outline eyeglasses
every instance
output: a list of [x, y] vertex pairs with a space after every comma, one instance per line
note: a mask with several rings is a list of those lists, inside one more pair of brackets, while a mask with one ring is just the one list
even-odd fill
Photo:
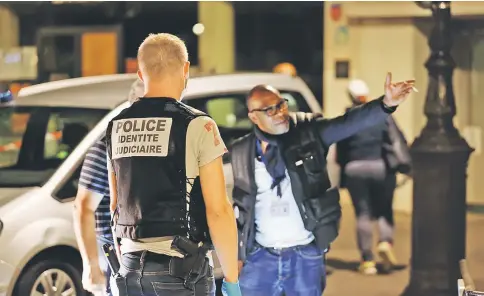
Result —
[[280, 102], [276, 104], [265, 108], [257, 109], [250, 110], [249, 113], [256, 112], [263, 112], [267, 115], [269, 116], [273, 116], [277, 114], [279, 111], [284, 110], [287, 108], [288, 108], [288, 100], [282, 97]]

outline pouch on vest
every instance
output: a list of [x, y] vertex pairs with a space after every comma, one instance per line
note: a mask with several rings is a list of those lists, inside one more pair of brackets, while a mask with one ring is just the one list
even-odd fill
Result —
[[316, 243], [320, 248], [325, 249], [336, 239], [339, 233], [339, 227], [342, 214], [341, 210], [339, 190], [335, 188], [327, 191], [323, 197], [310, 199], [303, 201], [306, 208], [311, 210], [314, 218], [317, 222], [313, 232], [315, 235]]
[[[318, 232], [322, 235], [320, 239], [316, 239], [318, 242], [321, 238], [330, 242], [337, 237], [339, 230], [339, 224], [342, 216], [339, 192], [336, 188], [327, 191], [325, 195], [319, 198], [307, 199], [303, 203], [307, 211], [310, 211], [312, 217], [315, 221], [315, 225], [311, 231]], [[324, 247], [324, 243], [320, 244], [318, 243], [319, 246]]]
[[339, 231], [339, 223], [331, 223], [333, 224], [325, 225], [318, 225], [312, 232], [314, 235], [316, 243], [317, 246], [322, 250], [328, 249], [333, 241], [338, 237]]
[[290, 147], [286, 150], [286, 154], [288, 166], [297, 173], [302, 184], [302, 188], [306, 197], [308, 199], [321, 197], [324, 192], [331, 187], [330, 181], [327, 172], [325, 159], [323, 159], [322, 146], [314, 141], [312, 142], [304, 143], [301, 145], [297, 145]]
[[341, 215], [340, 197], [339, 194], [338, 189], [335, 188], [327, 191], [324, 196], [318, 198], [308, 199], [304, 201], [305, 207], [310, 209], [312, 213], [314, 218], [317, 222], [318, 225], [323, 224], [327, 224], [336, 222], [340, 219]]

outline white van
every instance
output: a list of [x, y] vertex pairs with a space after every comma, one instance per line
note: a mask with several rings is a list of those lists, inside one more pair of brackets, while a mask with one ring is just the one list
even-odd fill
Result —
[[[131, 85], [137, 79], [135, 73], [70, 79], [31, 86], [21, 90], [13, 106], [0, 106], [0, 296], [75, 295], [85, 295], [81, 285], [81, 259], [76, 242], [72, 223], [73, 201], [77, 191], [77, 185], [84, 156], [88, 149], [102, 134], [111, 118], [128, 106], [126, 101]], [[223, 139], [228, 146], [232, 140], [248, 133], [252, 126], [247, 116], [245, 97], [248, 91], [257, 84], [269, 84], [279, 89], [283, 97], [288, 98], [290, 111], [322, 112], [320, 106], [306, 84], [299, 78], [280, 74], [262, 73], [205, 76], [190, 78], [183, 102], [207, 113], [217, 122]], [[227, 192], [231, 196], [233, 179], [230, 164], [225, 164]], [[217, 261], [216, 275], [219, 279], [222, 275]]]

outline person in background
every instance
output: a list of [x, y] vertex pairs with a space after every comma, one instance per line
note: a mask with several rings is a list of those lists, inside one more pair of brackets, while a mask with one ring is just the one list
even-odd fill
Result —
[[[81, 253], [83, 261], [83, 283], [84, 289], [94, 292], [100, 286], [105, 286], [107, 295], [112, 295], [110, 289], [109, 283], [110, 271], [102, 246], [107, 243], [113, 245], [113, 236], [110, 224], [111, 220], [110, 209], [110, 197], [107, 164], [106, 147], [103, 136], [87, 152], [81, 171], [78, 191], [75, 202], [74, 219], [74, 224], [77, 240]], [[143, 82], [138, 79], [132, 86], [128, 96], [128, 100], [131, 104], [144, 94]]]
[[[394, 192], [396, 185], [396, 171], [402, 168], [395, 168], [390, 159], [390, 154], [394, 154], [392, 135], [396, 135], [402, 143], [401, 148], [408, 150], [404, 136], [398, 128], [390, 115], [386, 121], [382, 121], [359, 132], [337, 143], [337, 161], [341, 168], [341, 187], [347, 188], [351, 196], [357, 220], [357, 242], [361, 257], [360, 272], [367, 275], [377, 274], [376, 262], [372, 251], [373, 241], [373, 222], [376, 221], [379, 231], [379, 242], [377, 248], [378, 253], [383, 262], [384, 271], [390, 271], [397, 261], [393, 250], [394, 236], [394, 221], [392, 205]], [[364, 81], [356, 79], [351, 81], [348, 86], [348, 92], [352, 105], [347, 111], [355, 109], [368, 102], [369, 88]]]

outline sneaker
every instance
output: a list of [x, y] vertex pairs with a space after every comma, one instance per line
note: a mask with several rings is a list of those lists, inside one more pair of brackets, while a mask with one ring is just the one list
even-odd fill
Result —
[[376, 263], [373, 261], [363, 261], [358, 268], [359, 272], [365, 275], [373, 275], [377, 274], [377, 272]]
[[388, 242], [380, 242], [377, 247], [378, 251], [378, 253], [383, 262], [383, 270], [387, 272], [388, 272], [398, 263], [394, 254], [392, 245]]

